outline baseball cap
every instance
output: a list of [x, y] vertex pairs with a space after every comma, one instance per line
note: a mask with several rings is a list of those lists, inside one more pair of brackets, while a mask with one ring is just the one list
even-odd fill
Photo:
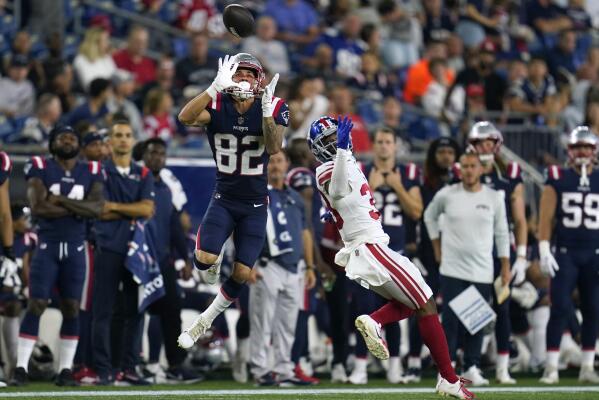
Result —
[[13, 55], [10, 61], [10, 66], [13, 67], [25, 67], [29, 65], [29, 58], [24, 55], [18, 54], [14, 54], [16, 55]]
[[98, 132], [89, 132], [83, 137], [82, 142], [82, 147], [85, 147], [90, 144], [96, 141], [103, 141], [105, 136]]

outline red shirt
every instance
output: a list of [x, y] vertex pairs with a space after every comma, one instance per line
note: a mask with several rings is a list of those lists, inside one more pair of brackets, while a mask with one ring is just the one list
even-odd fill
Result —
[[118, 68], [126, 70], [130, 72], [134, 75], [136, 83], [141, 86], [156, 79], [156, 67], [154, 61], [147, 57], [142, 57], [139, 62], [135, 62], [127, 49], [123, 49], [113, 53], [113, 59]]
[[175, 122], [173, 118], [170, 114], [164, 114], [160, 115], [148, 115], [143, 118], [145, 136], [150, 137], [157, 137], [161, 138], [166, 141], [169, 142], [175, 134], [176, 128]]
[[[357, 114], [350, 113], [349, 116], [352, 120], [354, 126], [351, 132], [353, 151], [357, 153], [361, 153], [370, 151], [371, 147], [371, 143], [368, 131], [366, 125], [361, 117]], [[332, 118], [337, 118], [337, 115], [331, 115]]]

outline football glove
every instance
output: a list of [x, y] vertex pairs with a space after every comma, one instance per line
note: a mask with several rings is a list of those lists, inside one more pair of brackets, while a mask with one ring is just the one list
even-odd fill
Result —
[[351, 131], [353, 127], [352, 119], [346, 116], [342, 120], [341, 116], [338, 116], [337, 139], [337, 148], [347, 150], [349, 149], [351, 140]]
[[539, 296], [537, 289], [530, 282], [526, 282], [518, 287], [513, 287], [511, 293], [512, 299], [525, 309], [527, 310], [533, 307], [538, 300]]
[[517, 256], [516, 260], [512, 266], [512, 270], [513, 282], [514, 285], [519, 285], [525, 280], [526, 276], [526, 272], [528, 268], [529, 264], [526, 258], [518, 257]]
[[232, 80], [232, 78], [236, 71], [239, 65], [239, 63], [234, 62], [234, 58], [229, 56], [230, 55], [225, 55], [224, 59], [219, 57], [219, 65], [218, 72], [216, 77], [212, 83], [206, 91], [212, 99], [217, 99], [217, 94], [228, 88], [233, 87], [240, 87], [240, 85]]
[[559, 270], [559, 266], [551, 252], [550, 245], [548, 241], [544, 240], [539, 242], [539, 246], [540, 266], [542, 272], [546, 275], [550, 276], [551, 278], [555, 277], [555, 273]]
[[17, 263], [13, 260], [7, 257], [3, 257], [0, 268], [0, 281], [4, 287], [16, 288], [21, 286], [21, 280], [19, 276], [18, 267]]
[[279, 75], [280, 74], [276, 73], [269, 84], [265, 86], [264, 91], [262, 97], [262, 107], [263, 117], [272, 117], [276, 106], [276, 102], [273, 102], [273, 98], [275, 91], [276, 86], [279, 79]]
[[334, 224], [335, 223], [334, 218], [330, 210], [327, 210], [320, 214], [320, 220], [325, 223], [330, 223]]

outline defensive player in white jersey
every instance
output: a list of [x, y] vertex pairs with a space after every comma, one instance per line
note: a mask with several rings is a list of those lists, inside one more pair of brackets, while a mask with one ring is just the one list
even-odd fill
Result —
[[416, 267], [406, 258], [393, 251], [387, 246], [389, 238], [382, 228], [379, 211], [375, 208], [375, 201], [365, 176], [353, 155], [350, 135], [353, 125], [347, 116], [338, 120], [324, 116], [312, 123], [308, 140], [313, 153], [322, 163], [316, 171], [318, 189], [339, 230], [344, 246], [335, 256], [335, 263], [345, 268], [348, 277], [390, 301], [371, 315], [361, 315], [355, 320], [356, 327], [363, 337], [371, 353], [381, 359], [390, 358], [386, 343], [381, 334], [381, 326], [391, 322], [403, 319], [415, 314], [423, 341], [429, 348], [441, 376], [436, 387], [438, 393], [462, 399], [475, 399], [474, 395], [464, 387], [466, 381], [456, 375], [451, 363], [446, 338], [440, 322], [431, 290]]

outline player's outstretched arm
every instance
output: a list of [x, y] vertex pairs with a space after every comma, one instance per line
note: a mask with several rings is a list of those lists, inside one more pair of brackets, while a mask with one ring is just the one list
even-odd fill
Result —
[[64, 217], [70, 214], [69, 210], [60, 205], [51, 202], [51, 197], [49, 197], [46, 187], [40, 178], [35, 177], [29, 179], [28, 182], [27, 196], [31, 207], [31, 212], [33, 216], [47, 218], [51, 219]]
[[104, 204], [103, 185], [101, 182], [94, 182], [87, 197], [82, 200], [71, 199], [65, 196], [56, 196], [59, 204], [78, 216], [89, 218], [98, 218], [101, 216]]
[[239, 84], [233, 81], [232, 78], [238, 67], [238, 63], [234, 62], [234, 58], [227, 55], [223, 58], [219, 58], [219, 67], [217, 75], [212, 84], [203, 92], [187, 103], [180, 112], [178, 117], [182, 124], [189, 126], [200, 125], [205, 125], [209, 123], [211, 118], [209, 113], [206, 109], [207, 105], [214, 100], [216, 100], [219, 93], [230, 87], [239, 86]]
[[265, 87], [262, 99], [262, 108], [263, 114], [262, 127], [266, 150], [269, 155], [271, 155], [281, 151], [283, 142], [283, 133], [286, 127], [276, 124], [273, 115], [276, 105], [273, 101], [274, 92], [279, 78], [278, 72], [272, 79], [270, 83]]
[[339, 115], [338, 119], [337, 136], [337, 148], [335, 162], [331, 178], [330, 184], [328, 188], [329, 193], [332, 198], [337, 200], [342, 198], [351, 193], [351, 188], [349, 184], [348, 165], [352, 155], [350, 148], [351, 138], [351, 131], [353, 127], [352, 121], [349, 117], [345, 117], [342, 119]]

